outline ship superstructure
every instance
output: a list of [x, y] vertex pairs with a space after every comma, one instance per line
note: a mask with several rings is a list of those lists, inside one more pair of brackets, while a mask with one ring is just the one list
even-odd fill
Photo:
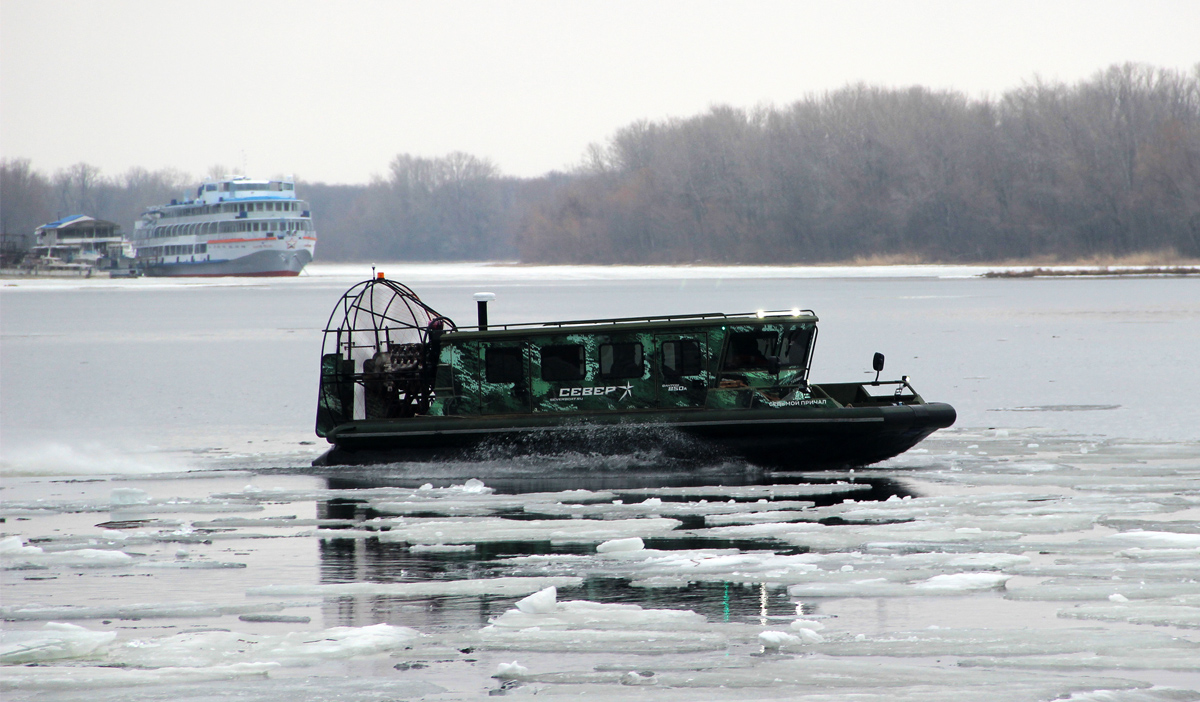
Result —
[[295, 184], [288, 180], [265, 180], [236, 176], [202, 183], [197, 189], [195, 197], [148, 209], [135, 226], [134, 243], [138, 265], [148, 276], [296, 276], [313, 258], [316, 235], [308, 202], [295, 198]]

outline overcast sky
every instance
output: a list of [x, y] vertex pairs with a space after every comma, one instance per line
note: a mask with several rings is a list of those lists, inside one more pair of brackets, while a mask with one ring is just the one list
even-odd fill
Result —
[[365, 183], [400, 152], [432, 157], [458, 150], [491, 159], [508, 175], [531, 176], [577, 165], [588, 143], [601, 141], [632, 120], [690, 116], [717, 104], [782, 104], [858, 81], [885, 86], [920, 85], [995, 96], [1034, 78], [1077, 82], [1114, 63], [1134, 61], [1187, 71], [1200, 61], [1200, 0], [955, 0], [947, 2], [777, 2], [625, 1], [379, 2], [306, 0], [221, 2], [158, 0], [0, 0], [0, 155], [30, 160], [45, 173], [85, 160], [113, 176], [133, 166], [176, 169], [200, 177], [216, 164], [246, 168], [249, 175], [293, 175], [310, 181]]

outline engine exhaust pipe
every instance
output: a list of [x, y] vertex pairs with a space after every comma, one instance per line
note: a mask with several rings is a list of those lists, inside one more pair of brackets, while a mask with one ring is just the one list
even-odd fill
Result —
[[488, 328], [488, 319], [487, 306], [488, 302], [494, 300], [496, 295], [490, 292], [479, 292], [474, 294], [474, 298], [477, 302], [478, 320], [478, 329], [485, 332]]

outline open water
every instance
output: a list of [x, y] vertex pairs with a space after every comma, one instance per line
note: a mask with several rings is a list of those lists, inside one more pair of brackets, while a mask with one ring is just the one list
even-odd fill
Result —
[[475, 291], [497, 292], [490, 315], [494, 322], [810, 307], [822, 318], [812, 381], [867, 380], [873, 351], [887, 354], [887, 377], [909, 376], [925, 398], [953, 403], [960, 421], [897, 460], [849, 473], [767, 473], [734, 461], [681, 469], [646, 451], [600, 457], [568, 452], [490, 463], [400, 465], [358, 470], [313, 470], [309, 464], [324, 448], [312, 432], [321, 329], [342, 291], [370, 274], [369, 267], [318, 265], [290, 280], [0, 280], [0, 618], [0, 690], [6, 699], [187, 700], [214, 699], [451, 700], [488, 695], [624, 699], [1200, 700], [1200, 321], [1200, 281], [1193, 278], [983, 279], [970, 267], [819, 268], [589, 268], [459, 264], [379, 266], [460, 323], [473, 324]]

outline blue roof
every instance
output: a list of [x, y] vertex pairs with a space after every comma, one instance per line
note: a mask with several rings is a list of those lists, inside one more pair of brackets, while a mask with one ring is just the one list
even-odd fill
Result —
[[98, 226], [106, 226], [110, 225], [118, 229], [121, 227], [117, 223], [99, 219], [91, 216], [79, 214], [64, 217], [58, 220], [40, 226], [35, 229], [35, 234], [47, 230], [57, 230], [66, 228], [78, 223], [94, 222]]
[[85, 217], [87, 215], [79, 214], [74, 215], [70, 215], [62, 218], [56, 221], [45, 224], [38, 228], [60, 228], [70, 223]]

